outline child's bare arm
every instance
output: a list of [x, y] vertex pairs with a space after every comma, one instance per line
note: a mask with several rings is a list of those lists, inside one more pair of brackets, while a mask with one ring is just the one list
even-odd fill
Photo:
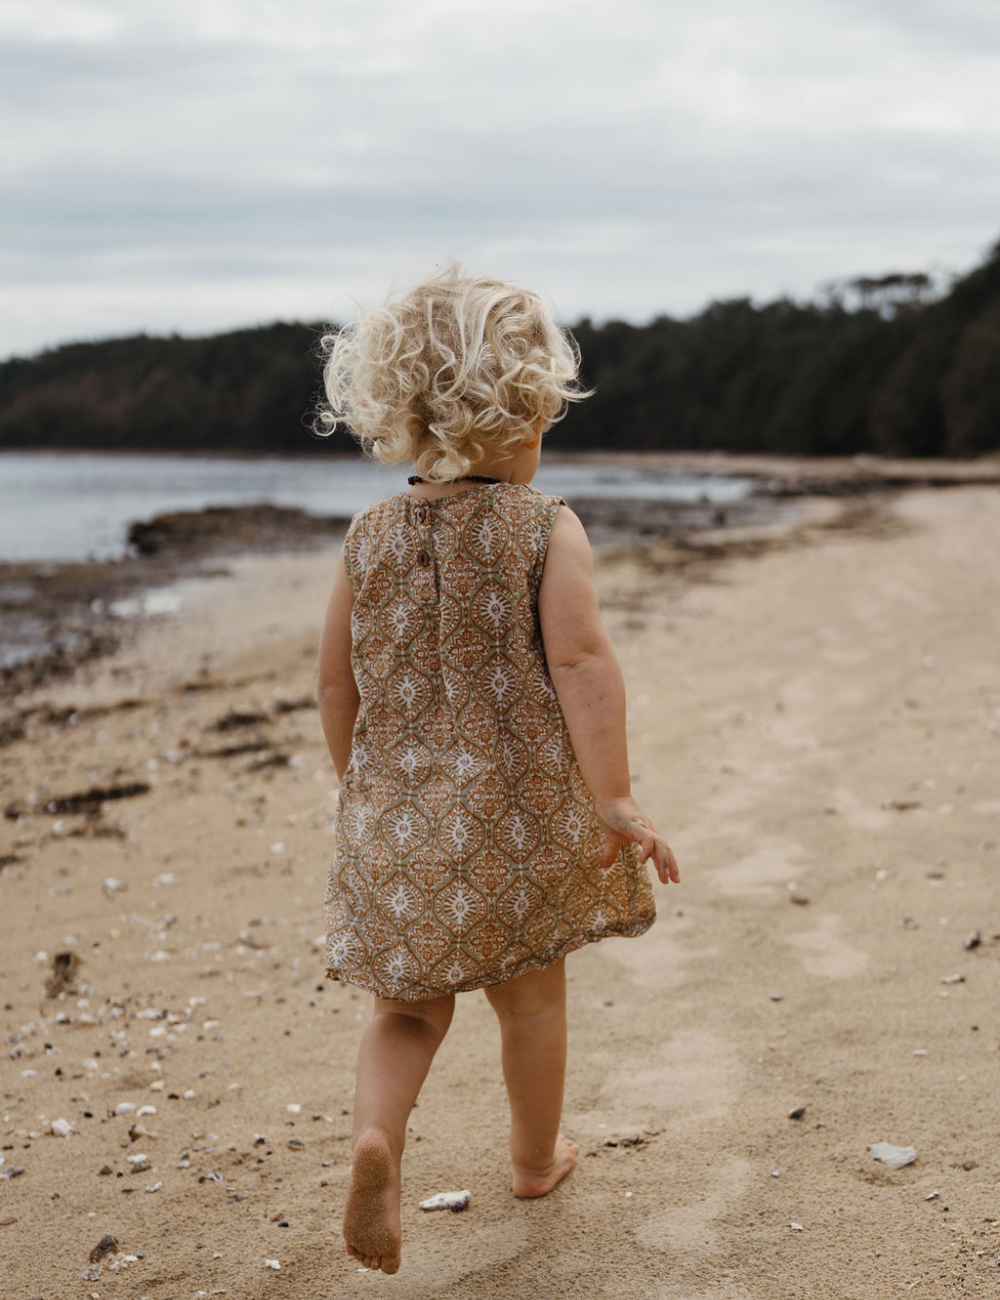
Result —
[[350, 623], [354, 594], [345, 568], [343, 550], [337, 561], [320, 644], [317, 694], [322, 728], [338, 776], [342, 778], [349, 762], [353, 729], [360, 700], [351, 664], [351, 630]]
[[634, 840], [642, 845], [641, 861], [651, 858], [663, 883], [680, 880], [672, 851], [631, 797], [625, 719], [625, 689], [619, 666], [602, 621], [593, 584], [593, 560], [585, 531], [575, 513], [561, 505], [553, 523], [539, 595], [539, 613], [547, 663], [582, 773], [606, 830], [604, 864], [614, 861], [623, 839]]

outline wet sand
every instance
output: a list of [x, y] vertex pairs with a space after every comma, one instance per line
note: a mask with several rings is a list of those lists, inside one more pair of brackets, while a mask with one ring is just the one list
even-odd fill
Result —
[[[393, 1290], [411, 1300], [496, 1300], [525, 1295], [692, 1300], [994, 1296], [1000, 1286], [996, 1074], [1000, 1057], [1000, 664], [1000, 495], [989, 485], [810, 501], [794, 521], [607, 550], [597, 578], [629, 688], [634, 792], [667, 831], [683, 868], [682, 886], [657, 890], [661, 918], [645, 938], [602, 942], [569, 958], [571, 1057], [563, 1128], [582, 1145], [579, 1168], [547, 1199], [522, 1203], [510, 1194], [496, 1023], [482, 995], [465, 995], [414, 1115], [404, 1164], [403, 1265], [396, 1279], [365, 1273], [342, 1250], [338, 1224], [348, 1179], [351, 1070], [368, 1000], [322, 978], [322, 887], [332, 847], [336, 789], [312, 700], [315, 648], [332, 553], [243, 558], [183, 617], [149, 623], [128, 647], [23, 701], [25, 735], [0, 749], [4, 1062], [0, 1205], [5, 1297], [341, 1297]], [[458, 1187], [473, 1192], [465, 1213], [422, 1214], [418, 1201]], [[916, 1162], [890, 1171], [867, 1152], [876, 1141], [916, 1147]], [[106, 1233], [121, 1247], [92, 1265], [88, 1255]]]

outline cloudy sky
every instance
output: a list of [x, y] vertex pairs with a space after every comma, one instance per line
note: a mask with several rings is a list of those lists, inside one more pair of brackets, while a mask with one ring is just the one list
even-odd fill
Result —
[[0, 355], [25, 354], [61, 341], [145, 331], [201, 332], [276, 319], [343, 319], [353, 296], [371, 303], [454, 253], [471, 267], [543, 287], [565, 320], [691, 313], [714, 297], [807, 295], [832, 278], [898, 269], [968, 270], [1000, 236], [1000, 4], [989, 0], [445, 0], [0, 0], [0, 94], [4, 200], [0, 208]]

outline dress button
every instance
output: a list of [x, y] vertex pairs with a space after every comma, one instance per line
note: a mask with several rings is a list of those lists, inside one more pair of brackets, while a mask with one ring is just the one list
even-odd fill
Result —
[[418, 523], [422, 524], [426, 522], [428, 512], [426, 507], [421, 506], [416, 509], [415, 516]]
[[430, 564], [431, 558], [430, 554], [425, 550], [419, 550], [417, 557], [418, 564], [425, 567]]

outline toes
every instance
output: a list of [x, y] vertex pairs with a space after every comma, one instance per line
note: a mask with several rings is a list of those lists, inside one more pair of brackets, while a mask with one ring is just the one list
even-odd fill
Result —
[[381, 1264], [382, 1271], [386, 1274], [395, 1274], [399, 1269], [401, 1260], [399, 1256], [393, 1257], [382, 1257]]

